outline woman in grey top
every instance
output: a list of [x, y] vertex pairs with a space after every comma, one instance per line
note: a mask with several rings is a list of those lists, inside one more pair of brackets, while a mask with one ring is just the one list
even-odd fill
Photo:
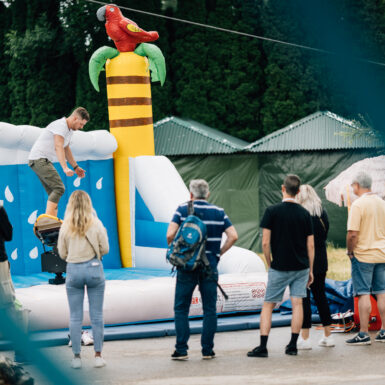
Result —
[[105, 282], [103, 267], [101, 260], [102, 256], [108, 253], [109, 249], [108, 239], [106, 230], [99, 219], [95, 215], [89, 195], [80, 189], [72, 193], [67, 206], [63, 223], [59, 234], [58, 249], [61, 258], [67, 261], [66, 288], [70, 311], [70, 335], [74, 356], [71, 366], [76, 369], [81, 368], [80, 350], [81, 346], [81, 332], [83, 317], [84, 288], [86, 285], [89, 304], [89, 311], [94, 339], [95, 359], [94, 367], [103, 367], [105, 362], [101, 355], [104, 334], [103, 309]]

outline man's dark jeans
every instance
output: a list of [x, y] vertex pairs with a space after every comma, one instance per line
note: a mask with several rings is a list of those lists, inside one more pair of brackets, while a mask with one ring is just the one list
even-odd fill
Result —
[[204, 316], [203, 321], [203, 329], [201, 337], [202, 354], [207, 355], [211, 354], [214, 345], [213, 341], [217, 326], [216, 304], [217, 298], [217, 285], [218, 275], [217, 270], [213, 271], [212, 275], [208, 276], [200, 271], [195, 271], [189, 272], [178, 270], [177, 274], [177, 278], [174, 307], [176, 335], [176, 352], [183, 354], [187, 354], [188, 346], [187, 344], [190, 334], [188, 315], [193, 293], [196, 286], [199, 285], [202, 300]]

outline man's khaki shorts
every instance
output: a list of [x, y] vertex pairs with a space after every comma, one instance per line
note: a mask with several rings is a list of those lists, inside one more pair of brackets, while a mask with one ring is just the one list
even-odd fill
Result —
[[39, 178], [44, 188], [48, 195], [48, 200], [57, 204], [65, 191], [65, 187], [57, 171], [53, 165], [47, 158], [41, 158], [36, 160], [30, 160], [28, 164], [31, 168], [36, 174]]

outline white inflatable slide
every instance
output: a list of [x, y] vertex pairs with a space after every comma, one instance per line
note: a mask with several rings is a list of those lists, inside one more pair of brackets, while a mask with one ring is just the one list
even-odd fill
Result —
[[[130, 159], [131, 182], [144, 202], [152, 216], [154, 225], [152, 231], [155, 232], [160, 228], [155, 223], [162, 223], [167, 227], [178, 205], [189, 200], [190, 194], [181, 177], [174, 166], [169, 159], [163, 156], [142, 156]], [[243, 273], [264, 272], [265, 268], [264, 263], [258, 255], [248, 250], [234, 246], [220, 258], [219, 273]], [[166, 247], [153, 247], [149, 234], [147, 234], [148, 247], [143, 241], [139, 246], [135, 241], [135, 253], [134, 255], [135, 267], [146, 268], [169, 269], [170, 265], [167, 264], [165, 259]], [[137, 204], [132, 206], [138, 211], [144, 209]], [[133, 212], [135, 218], [141, 217], [141, 213]]]

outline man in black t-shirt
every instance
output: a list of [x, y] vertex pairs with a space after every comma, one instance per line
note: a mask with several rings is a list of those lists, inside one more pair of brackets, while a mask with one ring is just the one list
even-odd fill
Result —
[[[272, 313], [276, 304], [282, 300], [285, 289], [289, 286], [292, 305], [292, 321], [291, 325], [292, 333], [290, 342], [286, 347], [285, 353], [291, 355], [297, 355], [297, 341], [303, 320], [302, 298], [306, 298], [306, 287], [313, 282], [314, 239], [312, 221], [309, 212], [296, 202], [295, 197], [299, 193], [300, 179], [295, 175], [288, 175], [285, 179], [282, 188], [283, 199], [281, 203], [268, 207], [265, 212], [260, 225], [263, 230], [262, 246], [268, 267], [268, 280], [263, 308], [261, 313], [260, 330], [261, 344], [246, 354], [250, 357], [268, 357], [267, 341], [271, 326]], [[273, 258], [271, 261], [271, 253]]]

